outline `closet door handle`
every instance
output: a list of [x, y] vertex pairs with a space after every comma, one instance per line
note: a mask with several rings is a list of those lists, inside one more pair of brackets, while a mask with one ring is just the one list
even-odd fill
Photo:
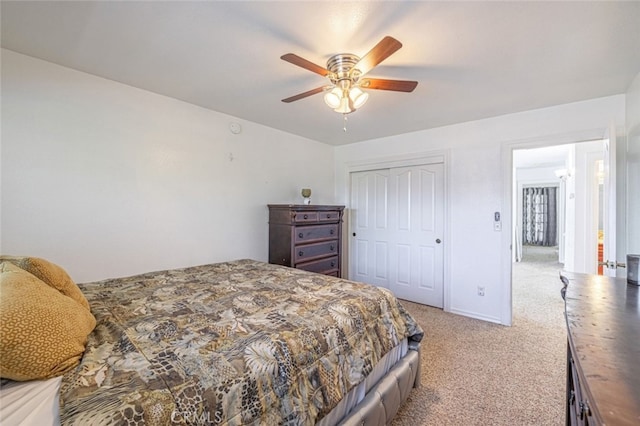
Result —
[[439, 238], [434, 241], [438, 244], [442, 243], [441, 242], [441, 241]]

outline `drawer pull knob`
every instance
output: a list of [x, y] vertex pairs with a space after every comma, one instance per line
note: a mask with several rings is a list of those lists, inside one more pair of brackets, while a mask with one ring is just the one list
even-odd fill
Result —
[[334, 229], [331, 229], [330, 232], [331, 235], [335, 234], [334, 233]]
[[334, 245], [330, 245], [330, 250], [333, 251], [334, 249]]
[[331, 261], [331, 267], [335, 267], [335, 261]]
[[298, 254], [301, 258], [303, 255], [303, 251], [299, 251]]
[[330, 218], [332, 216], [329, 214], [327, 214], [327, 218]]
[[303, 238], [303, 234], [301, 231], [298, 235], [299, 238]]
[[304, 219], [308, 219], [308, 215], [306, 213], [303, 217]]

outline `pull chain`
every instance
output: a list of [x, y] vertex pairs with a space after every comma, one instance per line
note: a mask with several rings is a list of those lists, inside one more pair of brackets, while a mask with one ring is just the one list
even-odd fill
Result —
[[343, 130], [346, 134], [347, 130], [347, 114], [343, 114]]

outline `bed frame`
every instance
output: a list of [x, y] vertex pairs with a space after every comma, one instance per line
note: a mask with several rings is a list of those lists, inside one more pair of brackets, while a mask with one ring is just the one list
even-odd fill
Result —
[[363, 426], [388, 425], [409, 396], [411, 389], [420, 387], [420, 346], [411, 347], [406, 355], [369, 391], [365, 397], [340, 424], [346, 426], [365, 425]]

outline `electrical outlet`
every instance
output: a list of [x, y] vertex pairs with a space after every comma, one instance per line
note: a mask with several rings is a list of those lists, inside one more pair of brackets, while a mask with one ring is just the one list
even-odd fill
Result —
[[485, 294], [485, 287], [483, 286], [478, 286], [477, 288], [477, 292], [478, 296], [484, 296]]

